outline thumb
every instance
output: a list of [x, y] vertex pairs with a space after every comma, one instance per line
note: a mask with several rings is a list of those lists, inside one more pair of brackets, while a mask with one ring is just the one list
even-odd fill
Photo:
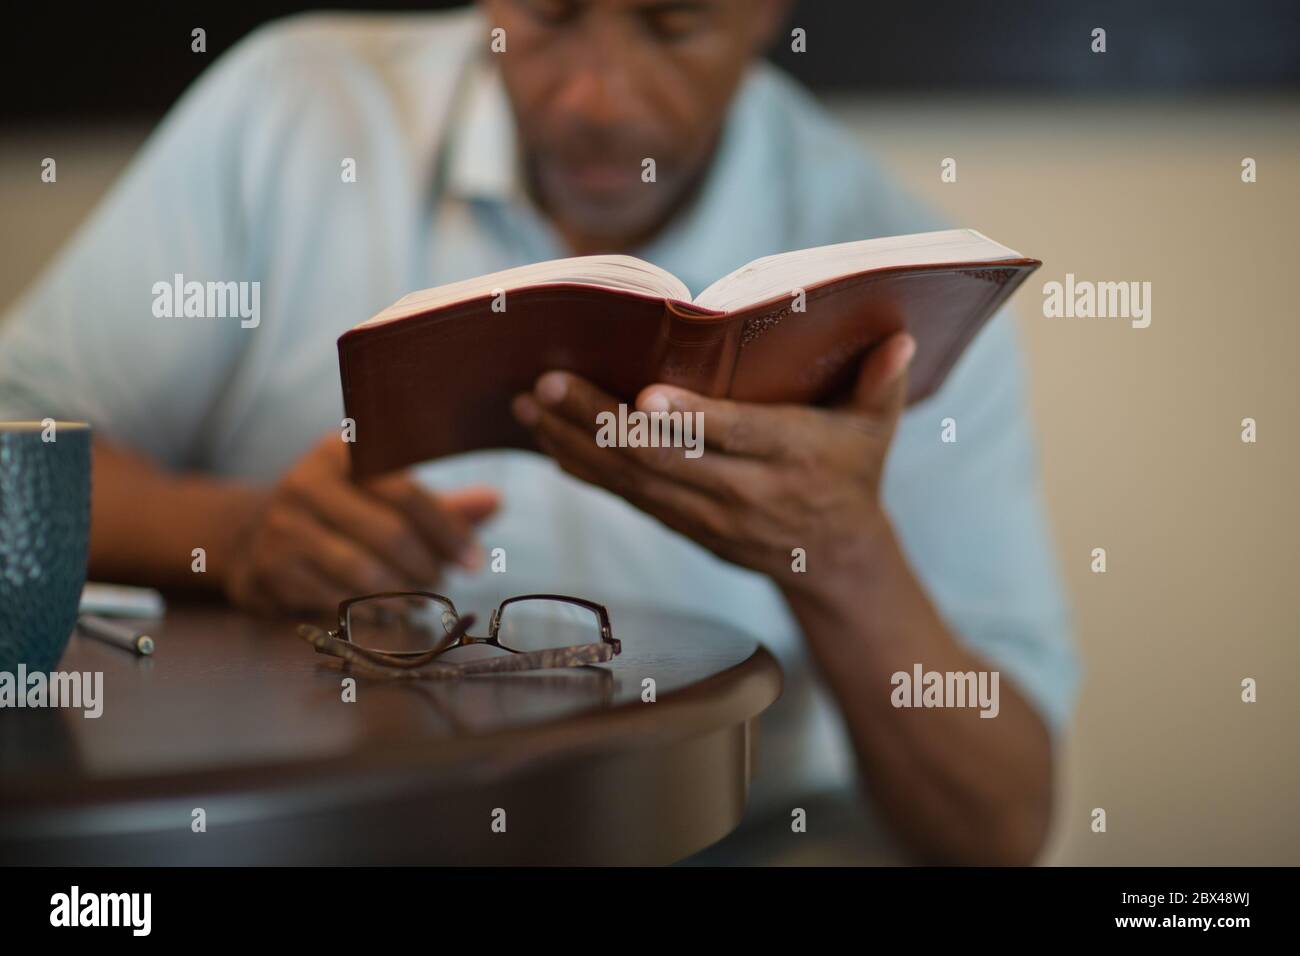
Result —
[[438, 497], [439, 504], [452, 514], [472, 525], [477, 525], [493, 515], [500, 508], [500, 494], [495, 488], [483, 485], [473, 485], [451, 491], [439, 492]]
[[870, 415], [893, 419], [901, 412], [906, 393], [908, 368], [916, 350], [916, 341], [910, 334], [900, 331], [879, 343], [864, 356], [849, 404], [852, 408]]

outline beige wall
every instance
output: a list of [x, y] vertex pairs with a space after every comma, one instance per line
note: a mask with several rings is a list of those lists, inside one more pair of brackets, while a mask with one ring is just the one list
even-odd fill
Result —
[[[1121, 864], [1300, 863], [1300, 628], [1295, 595], [1300, 554], [1297, 360], [1300, 356], [1296, 230], [1300, 214], [1300, 102], [1103, 106], [995, 102], [908, 104], [843, 104], [844, 113], [904, 181], [954, 218], [1045, 262], [1016, 300], [1031, 367], [1033, 409], [1040, 431], [1046, 493], [1077, 618], [1085, 675], [1075, 729], [1064, 758], [1063, 797], [1052, 862]], [[1139, 330], [1117, 320], [1043, 318], [1041, 285], [1070, 271], [1080, 279], [1152, 282], [1152, 326]], [[1240, 442], [1240, 420], [1248, 415], [1259, 422], [1258, 444]], [[941, 184], [938, 165], [945, 156], [957, 159], [958, 183]], [[1244, 156], [1256, 158], [1260, 181], [1250, 186], [1239, 181]], [[1240, 680], [1257, 678], [1259, 702], [1240, 702]], [[1090, 572], [1090, 552], [1107, 548], [1108, 573]], [[1092, 808], [1107, 810], [1107, 833], [1091, 833]]]
[[[1291, 283], [1299, 272], [1293, 231], [1300, 219], [1300, 103], [1247, 101], [1114, 106], [890, 100], [836, 105], [905, 182], [964, 225], [973, 226], [1046, 263], [1016, 298], [1029, 354], [1034, 414], [1039, 425], [1047, 499], [1076, 611], [1085, 675], [1077, 722], [1064, 754], [1061, 809], [1049, 861], [1064, 863], [1300, 863], [1300, 677], [1295, 581], [1300, 548], [1297, 542], [1300, 317]], [[0, 144], [0, 309], [5, 306], [72, 229], [128, 159], [143, 131], [10, 133]], [[1042, 318], [1041, 283], [1070, 271], [1081, 279], [1152, 282], [1152, 327], [1139, 331], [1118, 320]], [[58, 187], [34, 185], [41, 156], [59, 157]], [[1246, 186], [1238, 178], [1243, 155], [1259, 161], [1259, 183]], [[1250, 675], [1259, 681], [1259, 703], [1240, 703], [1240, 680]], [[1242, 445], [1239, 422], [1248, 415], [1259, 422], [1259, 443]], [[1108, 574], [1089, 572], [1092, 548], [1108, 549]], [[939, 161], [957, 159], [958, 183], [940, 184]], [[1093, 807], [1107, 809], [1108, 833], [1088, 831]]]

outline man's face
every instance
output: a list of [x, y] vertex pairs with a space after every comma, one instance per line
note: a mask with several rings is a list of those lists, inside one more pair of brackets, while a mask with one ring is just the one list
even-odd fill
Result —
[[[491, 27], [505, 28], [506, 51], [496, 54], [512, 104], [532, 188], [543, 207], [566, 236], [613, 248], [640, 240], [662, 224], [705, 171], [731, 98], [751, 57], [759, 50], [782, 7], [780, 0], [483, 0]], [[654, 159], [654, 182], [643, 182], [643, 162]]]

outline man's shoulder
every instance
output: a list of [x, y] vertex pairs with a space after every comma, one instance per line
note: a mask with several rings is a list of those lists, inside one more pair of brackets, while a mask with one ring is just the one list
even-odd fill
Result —
[[375, 14], [338, 12], [297, 14], [265, 23], [235, 44], [201, 80], [201, 84], [246, 116], [283, 112], [277, 106], [293, 110], [317, 107], [345, 113], [351, 105], [373, 107], [375, 94], [414, 110], [437, 109], [438, 101], [446, 99], [461, 69], [485, 39], [485, 25], [475, 9], [422, 13]]
[[246, 143], [268, 143], [266, 150], [244, 149], [246, 155], [266, 155], [282, 149], [286, 136], [320, 145], [361, 142], [378, 151], [431, 146], [446, 121], [464, 71], [486, 42], [486, 24], [475, 9], [413, 14], [304, 13], [268, 22], [235, 44], [195, 84], [175, 112], [178, 118], [215, 117], [225, 136]]
[[351, 61], [381, 66], [411, 57], [465, 50], [484, 29], [484, 21], [474, 8], [420, 13], [305, 12], [273, 20], [255, 29], [232, 49], [232, 53], [248, 59], [308, 61], [319, 59], [332, 64]]

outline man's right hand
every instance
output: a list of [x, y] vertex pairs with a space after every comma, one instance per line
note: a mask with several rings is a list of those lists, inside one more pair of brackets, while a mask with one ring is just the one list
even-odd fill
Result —
[[346, 445], [335, 434], [322, 440], [283, 475], [240, 534], [225, 570], [224, 590], [231, 603], [261, 613], [332, 610], [343, 599], [369, 593], [430, 588], [438, 581], [444, 564], [455, 563], [473, 571], [482, 564], [481, 551], [473, 536], [473, 527], [495, 512], [500, 502], [495, 490], [480, 485], [438, 495], [429, 492], [404, 471], [357, 483], [350, 480]]

